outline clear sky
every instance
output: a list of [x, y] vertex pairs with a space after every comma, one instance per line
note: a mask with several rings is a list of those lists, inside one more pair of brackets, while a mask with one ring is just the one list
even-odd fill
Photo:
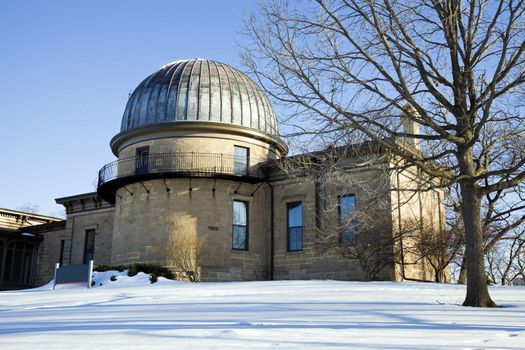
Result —
[[98, 168], [115, 159], [109, 148], [109, 141], [118, 131], [129, 92], [135, 88], [141, 80], [165, 64], [176, 59], [201, 57], [217, 60], [242, 69], [239, 63], [239, 43], [246, 39], [241, 34], [244, 14], [252, 10], [257, 2], [251, 0], [141, 1], [124, 0], [46, 1], [0, 1], [0, 207], [15, 209], [30, 203], [37, 206], [41, 214], [58, 215], [64, 208], [54, 203], [55, 198], [93, 191]]

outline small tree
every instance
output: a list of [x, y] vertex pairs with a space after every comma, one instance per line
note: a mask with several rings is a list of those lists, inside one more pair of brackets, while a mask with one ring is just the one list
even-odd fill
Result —
[[499, 241], [497, 245], [486, 254], [486, 265], [487, 275], [492, 284], [511, 285], [516, 278], [523, 276], [524, 271], [523, 266], [525, 262], [525, 231], [521, 231], [520, 233], [512, 237], [508, 237]]
[[340, 248], [343, 256], [350, 259], [355, 259], [359, 262], [363, 275], [363, 279], [367, 281], [372, 281], [379, 280], [382, 272], [387, 267], [394, 267], [396, 263], [401, 263], [401, 257], [396, 249], [396, 241], [395, 237], [386, 235], [380, 230], [362, 230], [357, 234], [356, 241], [352, 244], [348, 244]]
[[426, 261], [433, 271], [435, 282], [448, 282], [450, 264], [454, 261], [464, 244], [463, 236], [463, 232], [456, 230], [454, 227], [447, 230], [437, 229], [427, 221], [416, 223], [412, 223], [413, 227], [411, 241], [414, 243], [412, 249], [418, 258], [418, 261], [422, 260]]
[[172, 233], [166, 248], [166, 257], [170, 264], [174, 267], [176, 271], [181, 277], [190, 281], [195, 282], [199, 280], [198, 261], [205, 240], [198, 237], [196, 233], [189, 230], [182, 225], [175, 224], [172, 229]]

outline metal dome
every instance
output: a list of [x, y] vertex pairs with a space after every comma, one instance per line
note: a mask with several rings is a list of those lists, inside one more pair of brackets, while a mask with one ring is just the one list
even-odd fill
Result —
[[192, 121], [222, 123], [237, 125], [254, 129], [265, 134], [276, 136], [278, 131], [275, 114], [271, 105], [266, 96], [261, 90], [249, 77], [237, 70], [225, 64], [205, 59], [193, 59], [176, 61], [168, 64], [142, 81], [130, 96], [122, 119], [121, 132], [146, 125], [162, 123], [175, 123], [181, 121]]

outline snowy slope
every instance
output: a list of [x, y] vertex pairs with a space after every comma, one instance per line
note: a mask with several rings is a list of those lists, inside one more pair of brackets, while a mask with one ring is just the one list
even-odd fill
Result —
[[147, 275], [141, 274], [133, 278], [121, 275], [114, 283], [109, 280], [114, 271], [96, 275], [97, 287], [89, 290], [78, 287], [62, 288], [52, 292], [48, 286], [31, 290], [0, 293], [0, 349], [187, 349], [232, 348], [238, 349], [281, 348], [313, 349], [334, 348], [412, 349], [431, 348], [464, 349], [499, 348], [515, 349], [525, 348], [525, 287], [493, 287], [490, 292], [498, 303], [508, 307], [496, 309], [474, 309], [459, 306], [464, 296], [464, 286], [432, 284], [379, 282], [373, 283], [329, 281], [290, 281], [188, 284], [160, 279], [158, 283], [150, 285]]

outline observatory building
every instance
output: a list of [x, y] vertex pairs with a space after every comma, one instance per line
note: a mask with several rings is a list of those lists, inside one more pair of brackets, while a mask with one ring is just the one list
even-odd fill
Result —
[[[55, 220], [22, 230], [39, 237], [32, 240], [34, 267], [31, 281], [25, 278], [26, 285], [39, 285], [50, 281], [55, 263], [68, 264], [85, 262], [94, 258], [95, 265], [157, 264], [168, 267], [184, 279], [184, 274], [173, 263], [171, 254], [178, 249], [196, 250], [193, 273], [199, 281], [221, 281], [287, 279], [328, 279], [357, 280], [365, 278], [359, 259], [346, 257], [343, 250], [360, 243], [365, 235], [377, 235], [377, 243], [390, 236], [390, 250], [397, 250], [393, 237], [404, 220], [429, 218], [440, 230], [443, 226], [442, 194], [436, 190], [409, 196], [399, 189], [417, 180], [417, 171], [391, 172], [390, 160], [375, 142], [331, 148], [320, 152], [288, 156], [288, 145], [279, 137], [278, 122], [271, 104], [264, 92], [245, 74], [225, 64], [205, 59], [190, 59], [169, 63], [143, 80], [129, 97], [123, 115], [120, 131], [110, 140], [110, 148], [118, 159], [100, 168], [96, 192], [55, 199], [66, 208], [67, 219], [59, 224]], [[412, 264], [408, 272], [393, 261], [386, 263], [378, 278], [386, 280], [400, 280], [404, 278], [433, 279], [423, 263]], [[363, 230], [359, 226], [359, 212], [367, 212], [370, 224]], [[360, 165], [374, 159], [373, 166]], [[336, 235], [330, 244], [327, 237]]]

